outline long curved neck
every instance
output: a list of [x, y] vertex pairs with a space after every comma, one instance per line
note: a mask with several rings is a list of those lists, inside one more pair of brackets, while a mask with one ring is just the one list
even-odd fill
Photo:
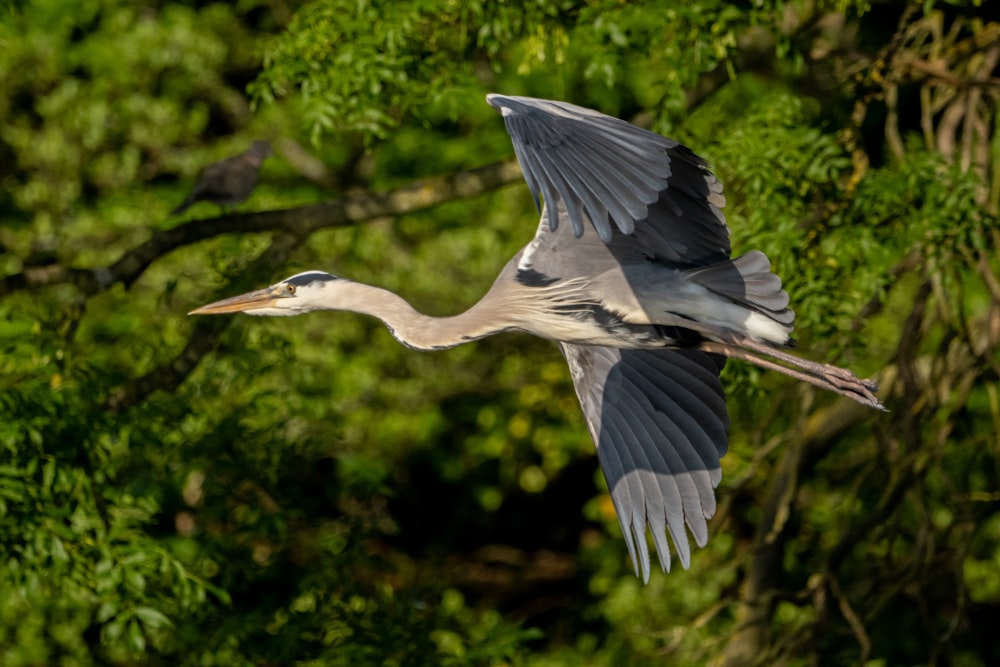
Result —
[[511, 311], [498, 304], [487, 304], [485, 298], [463, 313], [448, 317], [432, 317], [419, 312], [401, 297], [390, 291], [362, 283], [346, 281], [338, 291], [335, 309], [351, 311], [376, 317], [382, 321], [397, 340], [409, 347], [422, 350], [446, 349], [500, 332], [516, 326], [516, 322]]

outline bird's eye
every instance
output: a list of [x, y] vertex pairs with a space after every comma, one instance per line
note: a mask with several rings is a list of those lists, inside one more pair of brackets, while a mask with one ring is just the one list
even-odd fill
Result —
[[294, 295], [296, 291], [296, 289], [295, 285], [289, 284], [287, 284], [285, 290], [286, 288], [286, 293], [289, 295]]

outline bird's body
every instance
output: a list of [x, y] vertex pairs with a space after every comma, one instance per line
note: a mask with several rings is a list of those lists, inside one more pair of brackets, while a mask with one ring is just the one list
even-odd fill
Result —
[[715, 511], [714, 489], [721, 477], [719, 459], [726, 452], [728, 419], [719, 374], [726, 357], [741, 358], [850, 397], [873, 407], [880, 407], [872, 382], [860, 380], [847, 370], [803, 360], [787, 353], [794, 317], [789, 300], [764, 253], [754, 251], [732, 260], [721, 186], [702, 159], [671, 140], [594, 111], [559, 102], [491, 95], [486, 99], [502, 113], [530, 188], [546, 200], [535, 238], [506, 264], [483, 299], [462, 314], [439, 319], [421, 314], [395, 293], [314, 270], [299, 274], [268, 288], [204, 306], [192, 313], [244, 312], [262, 315], [292, 315], [315, 310], [347, 310], [379, 317], [399, 341], [418, 350], [443, 349], [505, 331], [519, 331], [557, 341], [565, 356], [636, 568], [648, 580], [650, 559], [644, 542], [647, 525], [652, 533], [663, 568], [669, 569], [668, 533], [685, 568], [689, 562], [688, 529], [700, 546], [707, 540], [707, 520]]
[[263, 162], [271, 153], [270, 143], [263, 141], [255, 141], [247, 151], [208, 166], [202, 170], [192, 190], [183, 202], [171, 212], [171, 216], [180, 214], [199, 201], [209, 201], [215, 203], [224, 211], [234, 207], [246, 201], [256, 186]]

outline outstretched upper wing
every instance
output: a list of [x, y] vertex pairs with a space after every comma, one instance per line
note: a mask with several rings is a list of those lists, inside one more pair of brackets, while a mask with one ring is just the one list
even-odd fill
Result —
[[671, 175], [671, 162], [665, 150], [677, 146], [677, 142], [613, 117], [569, 103], [532, 98], [490, 94], [486, 101], [502, 113], [525, 177], [537, 204], [540, 193], [548, 205], [550, 229], [557, 229], [556, 203], [560, 201], [566, 206], [576, 237], [583, 235], [585, 212], [604, 242], [610, 242], [613, 235], [608, 216], [623, 233], [630, 234], [634, 229], [634, 223], [645, 218], [648, 205], [656, 202]]
[[671, 558], [665, 535], [668, 531], [684, 568], [690, 563], [690, 549], [685, 524], [699, 546], [705, 545], [708, 535], [706, 521], [716, 510], [714, 490], [721, 478], [720, 459], [727, 449], [728, 416], [719, 375], [724, 358], [696, 350], [634, 350], [561, 343], [572, 376], [637, 574], [649, 581], [650, 564], [645, 535], [649, 525], [663, 570], [669, 570]]

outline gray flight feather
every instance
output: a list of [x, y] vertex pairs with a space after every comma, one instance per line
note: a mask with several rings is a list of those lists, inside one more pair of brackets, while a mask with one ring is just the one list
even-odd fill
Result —
[[607, 243], [612, 239], [611, 221], [624, 234], [632, 233], [636, 222], [645, 218], [648, 206], [656, 201], [671, 175], [671, 161], [665, 149], [677, 147], [677, 142], [613, 117], [568, 103], [525, 97], [492, 94], [487, 96], [488, 103], [501, 112], [527, 183], [538, 206], [540, 195], [548, 205], [550, 229], [555, 230], [559, 223], [556, 211], [558, 202], [566, 207], [575, 237], [583, 236], [585, 224], [584, 215], [590, 220], [602, 240]]
[[598, 346], [585, 346], [562, 343], [561, 348], [567, 360], [588, 427], [597, 446], [598, 455], [637, 575], [649, 581], [650, 561], [645, 536], [648, 525], [663, 569], [669, 572], [671, 561], [664, 530], [669, 533], [684, 568], [690, 563], [690, 547], [685, 526], [700, 547], [708, 541], [707, 521], [716, 511], [714, 490], [721, 478], [720, 459], [726, 451], [728, 419], [719, 375], [724, 358], [695, 350], [627, 350]]

